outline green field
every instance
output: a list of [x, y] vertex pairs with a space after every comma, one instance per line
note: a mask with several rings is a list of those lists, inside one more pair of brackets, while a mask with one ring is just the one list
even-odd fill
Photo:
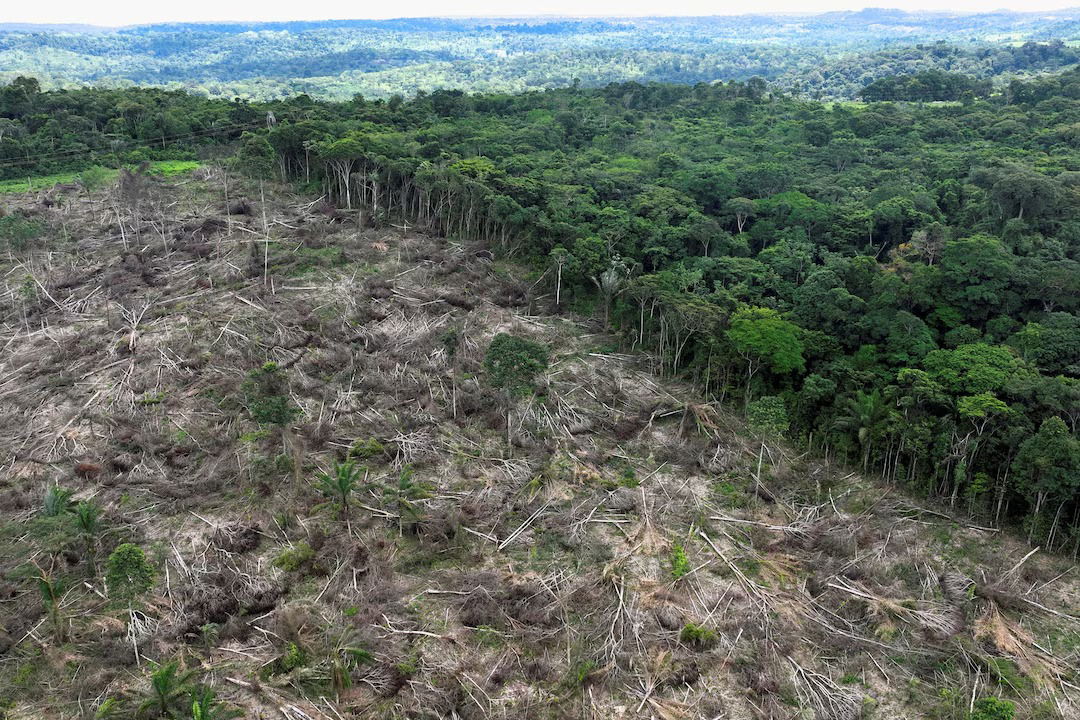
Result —
[[[78, 179], [80, 173], [76, 172], [63, 173], [18, 179], [0, 180], [0, 193], [17, 193], [40, 190], [58, 184], [74, 182]], [[179, 161], [172, 160], [151, 162], [149, 170], [151, 174], [164, 177], [170, 177], [187, 173], [197, 169], [200, 164], [196, 161]], [[114, 178], [120, 171], [111, 170]]]

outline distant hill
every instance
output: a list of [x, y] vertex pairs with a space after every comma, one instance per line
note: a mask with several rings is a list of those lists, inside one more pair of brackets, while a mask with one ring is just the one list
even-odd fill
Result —
[[[302, 93], [329, 99], [348, 99], [358, 93], [375, 98], [448, 88], [482, 92], [516, 92], [569, 86], [576, 80], [585, 87], [625, 81], [695, 83], [763, 78], [775, 88], [826, 99], [853, 99], [866, 85], [884, 77], [934, 71], [959, 73], [1002, 85], [1013, 77], [1057, 71], [1077, 62], [1080, 37], [1080, 10], [1039, 13], [992, 12], [975, 14], [909, 13], [897, 10], [871, 9], [819, 14], [628, 18], [493, 17], [228, 23], [172, 23], [110, 28], [77, 25], [0, 24], [0, 82], [22, 75], [36, 76], [47, 89], [91, 84], [118, 87], [132, 84], [183, 88], [212, 96], [270, 100]], [[1024, 43], [1052, 48], [1052, 52], [1029, 52]]]
[[96, 33], [111, 32], [117, 29], [112, 27], [81, 24], [50, 24], [28, 23], [0, 23], [0, 33]]

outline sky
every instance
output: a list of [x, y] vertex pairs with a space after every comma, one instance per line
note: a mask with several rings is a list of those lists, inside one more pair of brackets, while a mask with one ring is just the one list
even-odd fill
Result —
[[197, 22], [235, 20], [260, 21], [446, 16], [490, 16], [555, 15], [586, 16], [697, 15], [727, 15], [749, 13], [817, 12], [860, 9], [864, 7], [896, 7], [907, 10], [927, 10], [969, 12], [1003, 8], [1027, 11], [1061, 9], [1080, 6], [1080, 0], [949, 0], [869, 0], [761, 0], [751, 3], [728, 0], [669, 0], [659, 3], [654, 0], [527, 0], [511, 3], [501, 0], [402, 0], [398, 2], [358, 2], [354, 0], [326, 0], [308, 5], [291, 0], [187, 0], [183, 2], [156, 2], [144, 0], [51, 0], [47, 2], [0, 0], [0, 23], [74, 23], [112, 26], [171, 21]]

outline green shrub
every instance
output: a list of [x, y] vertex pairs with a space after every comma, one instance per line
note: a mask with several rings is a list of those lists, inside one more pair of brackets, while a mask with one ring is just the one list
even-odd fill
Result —
[[369, 459], [384, 456], [386, 452], [385, 446], [374, 437], [371, 437], [366, 440], [358, 440], [350, 447], [349, 456], [353, 458], [364, 459]]
[[718, 496], [718, 500], [722, 507], [734, 509], [743, 508], [747, 506], [749, 499], [746, 492], [734, 482], [730, 480], [717, 481], [713, 486], [713, 491]]
[[314, 558], [315, 552], [307, 542], [299, 542], [294, 547], [283, 550], [273, 561], [273, 565], [287, 572], [295, 572]]
[[711, 646], [716, 640], [716, 635], [714, 631], [699, 625], [693, 623], [689, 623], [680, 630], [679, 641], [685, 645], [699, 649], [705, 649]]
[[1057, 707], [1052, 700], [1046, 700], [1035, 705], [1030, 708], [1029, 720], [1063, 720], [1059, 712]]
[[973, 710], [969, 720], [1013, 720], [1015, 712], [1015, 707], [1013, 703], [1009, 701], [994, 697], [984, 697], [975, 702]]
[[400, 675], [407, 678], [412, 677], [418, 673], [420, 668], [420, 660], [418, 651], [414, 650], [406, 658], [395, 664], [395, 668]]
[[614, 480], [604, 479], [601, 484], [607, 489], [614, 489], [620, 487], [634, 488], [638, 487], [640, 483], [635, 470], [629, 463], [621, 458], [615, 458], [614, 466], [617, 472], [617, 476]]
[[305, 666], [308, 661], [306, 653], [294, 642], [289, 642], [284, 652], [278, 660], [278, 665], [281, 672], [288, 672], [294, 669]]
[[104, 187], [116, 178], [118, 172], [101, 166], [95, 165], [84, 170], [78, 175], [78, 180], [85, 190], [91, 197], [94, 192]]
[[548, 350], [541, 345], [530, 340], [503, 333], [496, 336], [490, 343], [484, 361], [484, 365], [489, 383], [494, 387], [504, 390], [511, 395], [519, 395], [528, 394], [533, 388], [535, 376], [548, 367]]
[[461, 340], [461, 333], [459, 329], [455, 327], [450, 327], [440, 335], [439, 339], [441, 344], [446, 352], [448, 357], [452, 360], [456, 356]]
[[36, 219], [31, 219], [19, 214], [0, 217], [0, 240], [6, 241], [9, 248], [14, 251], [26, 250], [30, 245], [31, 241], [39, 237], [44, 233], [45, 227], [43, 221]]
[[129, 602], [152, 588], [155, 573], [142, 548], [130, 543], [125, 543], [118, 546], [110, 555], [106, 563], [105, 579], [110, 596]]
[[355, 668], [364, 665], [373, 664], [376, 660], [375, 655], [370, 651], [364, 648], [358, 647], [347, 647], [342, 649], [341, 653], [346, 659], [349, 666]]
[[495, 629], [489, 626], [481, 625], [475, 628], [475, 636], [478, 643], [483, 646], [493, 648], [499, 647], [503, 645], [505, 641], [502, 635]]
[[754, 432], [764, 435], [778, 435], [787, 431], [789, 427], [789, 420], [785, 403], [779, 396], [764, 396], [748, 404], [746, 411], [748, 424]]
[[593, 660], [580, 661], [573, 666], [566, 680], [565, 684], [571, 688], [575, 688], [584, 686], [591, 676], [599, 669], [599, 665]]
[[682, 545], [680, 544], [673, 544], [670, 558], [671, 574], [674, 580], [678, 580], [686, 575], [690, 572], [691, 568], [688, 558]]
[[246, 406], [253, 420], [261, 425], [274, 425], [283, 426], [288, 424], [299, 415], [300, 411], [292, 402], [289, 396], [285, 371], [274, 362], [267, 362], [259, 368], [250, 372], [241, 387]]
[[1032, 689], [1032, 681], [1024, 675], [1014, 662], [1006, 658], [988, 658], [987, 663], [987, 668], [992, 676], [1000, 685], [1009, 689], [1018, 694], [1023, 694]]

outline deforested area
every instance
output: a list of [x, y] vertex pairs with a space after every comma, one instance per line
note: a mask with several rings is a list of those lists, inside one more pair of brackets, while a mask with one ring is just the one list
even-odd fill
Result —
[[1076, 569], [1067, 546], [1041, 550], [1013, 527], [993, 527], [866, 468], [859, 454], [831, 459], [784, 440], [783, 406], [758, 401], [745, 415], [618, 336], [606, 314], [556, 308], [552, 277], [478, 239], [370, 216], [316, 193], [240, 174], [230, 164], [207, 162], [196, 168], [128, 167], [109, 177], [4, 195], [0, 375], [0, 713], [20, 718], [695, 718], [1072, 718], [1080, 714], [1080, 613]]

